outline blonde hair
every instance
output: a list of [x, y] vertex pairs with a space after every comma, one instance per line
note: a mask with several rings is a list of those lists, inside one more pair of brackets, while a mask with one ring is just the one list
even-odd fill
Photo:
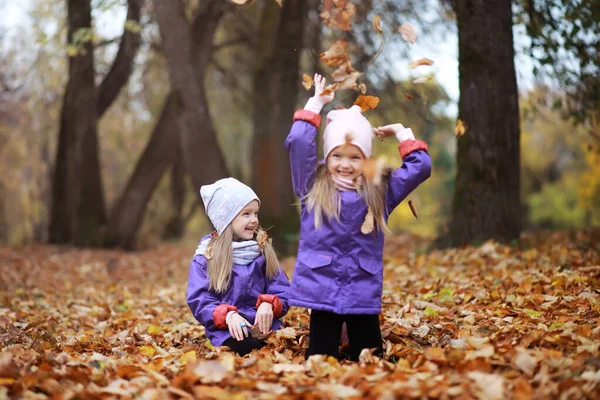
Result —
[[[300, 200], [305, 202], [309, 213], [314, 209], [315, 213], [315, 226], [317, 229], [321, 226], [323, 219], [323, 215], [339, 220], [341, 199], [325, 163], [317, 166], [315, 181], [310, 191]], [[385, 169], [380, 184], [375, 184], [370, 180], [363, 178], [357, 188], [358, 191], [365, 200], [373, 215], [376, 228], [386, 234], [390, 233], [385, 220], [385, 193], [387, 185], [389, 181], [390, 169]]]
[[[209, 280], [209, 290], [219, 293], [224, 293], [230, 288], [233, 266], [233, 229], [230, 224], [221, 234], [211, 239], [207, 246], [207, 254], [210, 258], [207, 257], [207, 272]], [[268, 280], [274, 279], [280, 273], [280, 267], [277, 255], [269, 239], [267, 239], [259, 243], [261, 251], [265, 258], [266, 264], [266, 276]]]

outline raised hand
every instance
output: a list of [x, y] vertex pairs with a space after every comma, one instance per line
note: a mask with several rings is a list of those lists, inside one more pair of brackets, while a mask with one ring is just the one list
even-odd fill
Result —
[[315, 93], [314, 97], [321, 100], [323, 106], [324, 105], [329, 103], [334, 100], [335, 94], [333, 91], [329, 94], [321, 96], [321, 94], [325, 89], [327, 85], [326, 78], [319, 74], [315, 74], [314, 77]]

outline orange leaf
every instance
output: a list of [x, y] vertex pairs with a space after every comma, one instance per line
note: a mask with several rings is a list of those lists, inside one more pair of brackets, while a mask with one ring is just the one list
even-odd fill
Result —
[[314, 82], [312, 78], [308, 75], [307, 74], [303, 74], [303, 80], [302, 85], [306, 90], [310, 90]]
[[418, 219], [418, 214], [416, 208], [413, 203], [412, 200], [409, 200], [408, 202], [409, 208], [410, 206], [411, 211], [416, 219]]
[[275, 0], [277, 4], [281, 7], [283, 6], [282, 1], [284, 0]]
[[320, 94], [320, 96], [326, 96], [332, 93], [336, 90], [337, 90], [337, 84], [329, 84]]
[[342, 30], [352, 30], [350, 19], [356, 14], [356, 9], [350, 0], [324, 0], [323, 5], [323, 10], [320, 15], [323, 20], [324, 25], [330, 27], [336, 27]]
[[357, 72], [352, 66], [351, 62], [347, 61], [338, 67], [331, 75], [332, 79], [336, 82], [341, 82], [347, 79], [353, 72]]
[[373, 19], [373, 24], [375, 28], [378, 33], [383, 34], [383, 30], [381, 28], [381, 20], [379, 16], [375, 16]]
[[459, 118], [457, 121], [455, 128], [455, 132], [457, 136], [461, 136], [465, 134], [467, 128], [463, 121]]
[[413, 100], [413, 96], [409, 93], [404, 93], [404, 96], [409, 100]]
[[417, 34], [416, 32], [410, 23], [406, 22], [398, 29], [401, 34], [402, 38], [412, 44], [414, 44], [415, 40], [416, 40]]
[[408, 66], [409, 69], [413, 69], [417, 67], [417, 66], [421, 66], [425, 65], [428, 66], [433, 65], [434, 61], [431, 60], [427, 58], [421, 58], [421, 59], [411, 62]]
[[355, 105], [359, 105], [361, 107], [361, 111], [364, 112], [371, 109], [375, 109], [378, 105], [380, 100], [378, 97], [374, 96], [368, 96], [362, 95], [358, 97], [354, 103]]
[[327, 51], [320, 54], [320, 59], [324, 62], [331, 67], [335, 67], [347, 61], [349, 58], [348, 54], [346, 53], [348, 45], [346, 41], [336, 40], [330, 47]]

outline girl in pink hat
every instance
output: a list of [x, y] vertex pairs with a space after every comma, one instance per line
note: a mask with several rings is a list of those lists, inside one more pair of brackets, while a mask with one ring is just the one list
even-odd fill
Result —
[[[339, 357], [339, 343], [342, 324], [346, 323], [351, 359], [356, 360], [363, 348], [376, 349], [378, 354], [382, 354], [382, 341], [378, 316], [381, 311], [383, 269], [382, 254], [388, 216], [399, 203], [431, 174], [431, 162], [426, 143], [415, 138], [411, 129], [397, 123], [374, 129], [356, 105], [348, 109], [330, 111], [327, 115], [327, 124], [324, 131], [324, 161], [318, 163], [316, 136], [321, 120], [320, 112], [323, 106], [334, 99], [334, 93], [321, 96], [326, 84], [325, 79], [317, 74], [315, 78], [315, 95], [309, 99], [304, 109], [295, 113], [292, 127], [285, 144], [289, 152], [294, 192], [301, 200], [301, 228], [298, 254], [289, 294], [289, 305], [311, 308], [309, 348], [306, 355], [323, 354]], [[400, 156], [404, 159], [402, 167], [388, 171], [379, 183], [363, 178], [363, 163], [371, 157], [373, 132], [381, 137], [394, 136], [398, 139]]]

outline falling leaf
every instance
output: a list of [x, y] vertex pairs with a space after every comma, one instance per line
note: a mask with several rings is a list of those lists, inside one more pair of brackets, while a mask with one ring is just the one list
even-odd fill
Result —
[[351, 30], [352, 28], [350, 19], [355, 15], [356, 9], [350, 0], [323, 0], [323, 10], [320, 15], [323, 20], [324, 25], [330, 27], [336, 27], [341, 30]]
[[349, 75], [350, 75], [355, 72], [357, 72], [353, 67], [350, 61], [347, 61], [338, 67], [331, 75], [332, 79], [336, 82], [341, 82], [347, 79]]
[[303, 74], [303, 80], [302, 85], [306, 90], [310, 90], [314, 82], [312, 78], [308, 75], [307, 74]]
[[378, 16], [374, 16], [373, 20], [373, 24], [377, 32], [381, 34], [383, 33], [383, 30], [381, 28], [381, 18]]
[[409, 206], [413, 215], [417, 220], [418, 218], [418, 214], [415, 205], [414, 205], [412, 200], [409, 200], [408, 203]]
[[421, 59], [411, 62], [408, 66], [409, 69], [413, 69], [419, 66], [429, 66], [433, 65], [434, 61], [427, 58], [421, 58]]
[[331, 94], [337, 89], [338, 85], [336, 84], [329, 84], [320, 94], [320, 96], [326, 96]]
[[415, 30], [411, 24], [407, 22], [406, 22], [401, 25], [399, 29], [398, 29], [401, 34], [402, 38], [412, 44], [414, 44], [415, 40], [416, 40], [417, 34]]
[[283, 7], [283, 3], [282, 5], [283, 0], [275, 0], [280, 7]]
[[368, 110], [374, 109], [378, 106], [379, 102], [379, 98], [375, 96], [369, 96], [361, 95], [356, 99], [354, 103], [355, 105], [359, 105], [361, 107], [361, 111], [364, 112]]
[[373, 213], [370, 207], [369, 206], [367, 213], [363, 222], [361, 226], [361, 233], [366, 234], [373, 232], [374, 228], [374, 218]]
[[421, 77], [413, 80], [413, 84], [422, 84], [427, 82], [433, 79], [433, 77], [432, 76], [428, 76], [426, 77]]
[[461, 136], [465, 134], [466, 130], [466, 126], [460, 118], [457, 121], [455, 129], [455, 132], [457, 136]]
[[347, 53], [347, 42], [342, 40], [337, 40], [331, 44], [330, 48], [326, 51], [320, 54], [321, 61], [325, 62], [328, 66], [332, 67], [336, 67], [350, 59]]
[[405, 92], [404, 94], [405, 98], [407, 98], [409, 100], [413, 100], [413, 96], [409, 93]]
[[362, 83], [361, 82], [358, 86], [359, 91], [360, 91], [362, 95], [366, 94], [367, 90], [366, 84]]

